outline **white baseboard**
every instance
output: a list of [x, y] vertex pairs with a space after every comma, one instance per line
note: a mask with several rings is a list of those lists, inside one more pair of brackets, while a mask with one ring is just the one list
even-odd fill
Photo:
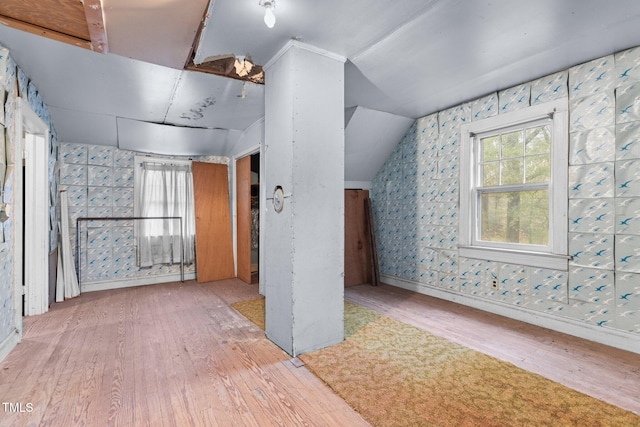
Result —
[[13, 329], [6, 338], [3, 339], [0, 343], [0, 362], [4, 360], [9, 353], [14, 349], [21, 339], [20, 333], [17, 329]]
[[[123, 288], [149, 285], [180, 281], [180, 274], [170, 274], [168, 275], [160, 275], [130, 279], [83, 283], [81, 286], [81, 292], [89, 292]], [[184, 274], [184, 280], [192, 280], [196, 278], [196, 274], [192, 272]]]
[[381, 281], [387, 284], [478, 309], [538, 326], [621, 349], [640, 354], [640, 336], [628, 332], [605, 327], [601, 327], [584, 323], [568, 318], [558, 317], [526, 308], [512, 306], [498, 301], [485, 300], [408, 280], [386, 275], [381, 275]]

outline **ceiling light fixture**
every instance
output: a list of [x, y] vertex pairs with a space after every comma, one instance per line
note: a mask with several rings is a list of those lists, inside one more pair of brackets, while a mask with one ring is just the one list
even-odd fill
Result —
[[275, 5], [275, 0], [260, 0], [259, 4], [265, 8], [264, 22], [268, 28], [273, 28], [276, 22], [276, 17], [274, 13]]

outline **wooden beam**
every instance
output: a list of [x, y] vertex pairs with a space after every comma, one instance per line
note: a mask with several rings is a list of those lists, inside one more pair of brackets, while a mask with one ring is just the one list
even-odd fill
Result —
[[84, 0], [84, 9], [88, 28], [91, 39], [91, 45], [94, 51], [99, 52], [104, 54], [108, 53], [108, 45], [102, 0]]
[[89, 41], [51, 30], [1, 15], [0, 16], [0, 23], [9, 27], [58, 41], [70, 44], [87, 49], [92, 50], [91, 42]]
[[84, 9], [81, 1], [77, 0], [41, 0], [35, 1], [13, 0], [2, 0], [0, 3], [0, 15], [8, 17], [52, 31], [78, 38], [84, 40], [90, 40]]
[[371, 199], [367, 197], [364, 201], [365, 205], [365, 213], [367, 221], [366, 220], [369, 235], [370, 251], [371, 258], [372, 276], [372, 285], [377, 287], [380, 283], [380, 273], [377, 250], [377, 246], [374, 225], [373, 213]]
[[204, 63], [197, 65], [191, 62], [185, 67], [185, 70], [200, 72], [232, 78], [237, 80], [246, 81], [258, 84], [264, 84], [264, 76], [262, 67], [258, 65], [254, 65], [251, 73], [244, 77], [238, 76], [233, 67], [233, 62], [229, 68], [226, 63], [222, 64], [217, 64], [218, 61], [211, 61], [213, 62]]

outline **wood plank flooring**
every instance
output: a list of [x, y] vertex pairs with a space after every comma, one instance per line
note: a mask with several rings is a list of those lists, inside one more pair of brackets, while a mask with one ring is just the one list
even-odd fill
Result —
[[[257, 287], [233, 279], [200, 285], [193, 282], [166, 284], [89, 293], [53, 306], [47, 314], [25, 318], [25, 333], [22, 341], [0, 365], [0, 402], [22, 403], [23, 412], [6, 411], [0, 405], [0, 426], [210, 426], [364, 426], [369, 425], [356, 412], [304, 367], [296, 368], [287, 354], [265, 338], [262, 331], [229, 306], [233, 302], [258, 297]], [[33, 411], [26, 411], [26, 403], [33, 404]]]
[[[266, 339], [263, 332], [230, 307], [233, 302], [258, 297], [257, 286], [233, 279], [210, 283], [176, 283], [89, 293], [53, 306], [48, 314], [26, 318], [24, 341], [0, 364], [0, 401], [34, 405], [31, 412], [6, 412], [0, 406], [0, 426], [44, 425], [59, 426], [266, 426], [275, 425], [362, 426], [369, 425], [343, 401], [304, 367], [296, 368], [288, 355]], [[359, 285], [344, 290], [347, 299], [539, 374], [602, 400], [640, 414], [640, 355], [619, 350], [448, 302], [385, 285], [378, 287]]]
[[376, 287], [362, 285], [345, 289], [346, 299], [412, 325], [538, 374], [586, 394], [633, 412], [640, 415], [640, 355], [610, 347], [446, 301], [387, 285]]

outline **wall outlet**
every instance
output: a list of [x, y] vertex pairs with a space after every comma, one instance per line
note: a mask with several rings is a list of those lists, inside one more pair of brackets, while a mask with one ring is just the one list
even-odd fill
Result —
[[491, 285], [493, 289], [498, 289], [498, 281], [497, 279], [493, 279]]

